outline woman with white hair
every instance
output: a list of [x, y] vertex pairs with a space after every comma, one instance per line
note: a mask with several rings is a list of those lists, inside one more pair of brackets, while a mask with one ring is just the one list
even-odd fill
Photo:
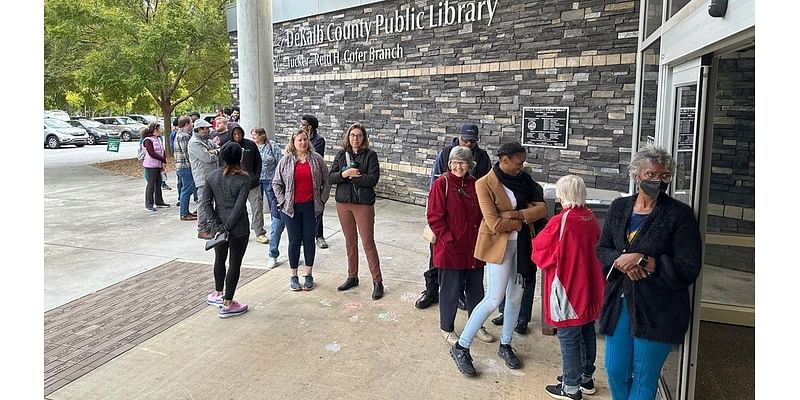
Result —
[[645, 147], [634, 155], [629, 166], [630, 175], [640, 189], [635, 195], [616, 199], [609, 208], [597, 249], [606, 279], [604, 301], [599, 320], [600, 333], [605, 334], [605, 366], [613, 399], [654, 399], [661, 369], [673, 345], [682, 343], [691, 318], [689, 288], [695, 281], [701, 269], [701, 242], [698, 225], [693, 212], [689, 206], [666, 194], [674, 172], [675, 162], [669, 153], [657, 147]]
[[[484, 296], [483, 279], [485, 262], [477, 259], [473, 256], [482, 215], [475, 187], [476, 179], [468, 173], [475, 166], [471, 148], [460, 146], [450, 150], [448, 163], [449, 171], [441, 175], [433, 182], [428, 199], [427, 221], [436, 238], [433, 248], [433, 264], [437, 269], [439, 284], [440, 329], [445, 340], [451, 346], [455, 344], [459, 337], [454, 328], [459, 296], [462, 292], [462, 282], [465, 282], [467, 311], [469, 315]], [[481, 326], [479, 330], [479, 338], [487, 343], [496, 340]]]
[[542, 296], [544, 317], [545, 322], [557, 328], [562, 356], [562, 375], [557, 378], [559, 384], [546, 386], [545, 390], [550, 397], [558, 399], [581, 399], [582, 393], [595, 394], [593, 375], [595, 371], [596, 345], [595, 321], [599, 316], [603, 298], [604, 283], [600, 262], [594, 250], [600, 235], [600, 228], [594, 214], [586, 205], [586, 189], [583, 179], [574, 175], [566, 175], [556, 182], [556, 195], [562, 206], [562, 211], [551, 218], [544, 229], [534, 238], [532, 259], [542, 271], [544, 292]]

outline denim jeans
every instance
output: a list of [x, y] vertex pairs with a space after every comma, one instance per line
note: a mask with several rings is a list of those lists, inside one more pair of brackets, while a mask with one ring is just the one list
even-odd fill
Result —
[[290, 268], [295, 269], [299, 267], [300, 249], [302, 244], [304, 255], [304, 262], [307, 267], [311, 267], [314, 265], [316, 248], [315, 243], [316, 219], [313, 201], [301, 203], [295, 203], [294, 208], [294, 217], [291, 217], [281, 211], [281, 217], [285, 223], [289, 241], [288, 252]]
[[195, 191], [195, 185], [190, 168], [183, 168], [176, 171], [180, 183], [180, 191], [179, 195], [180, 209], [179, 216], [185, 216], [189, 214], [189, 201], [190, 197]]
[[[536, 282], [536, 277], [534, 274], [534, 277], [530, 284], [525, 288], [522, 296], [520, 309], [518, 319], [511, 324], [515, 325], [519, 322], [526, 324], [530, 323], [532, 314], [533, 300]], [[505, 298], [498, 307], [498, 312], [503, 313], [505, 302]]]
[[269, 248], [269, 257], [277, 258], [280, 254], [278, 248], [281, 236], [285, 228], [285, 225], [280, 215], [280, 211], [277, 208], [276, 202], [277, 202], [274, 192], [271, 185], [271, 181], [261, 181], [262, 189], [267, 199], [271, 218], [271, 228]]
[[[521, 298], [523, 293], [521, 276], [517, 272], [516, 258], [517, 250], [517, 240], [509, 240], [501, 264], [486, 263], [485, 270], [487, 288], [484, 298], [474, 309], [459, 339], [459, 343], [462, 347], [469, 348], [476, 333], [493, 311], [498, 306], [505, 296], [507, 300], [505, 304], [504, 313], [505, 318], [516, 321], [520, 312]], [[502, 330], [500, 344], [511, 344], [514, 324], [504, 324]]]
[[262, 190], [260, 186], [258, 186], [251, 189], [248, 194], [248, 202], [250, 206], [251, 216], [251, 228], [256, 236], [266, 235], [266, 231], [264, 228], [263, 201]]
[[565, 392], [570, 393], [575, 393], [579, 388], [580, 384], [583, 380], [587, 381], [592, 378], [595, 371], [596, 347], [596, 334], [594, 325], [594, 321], [581, 326], [569, 327], [558, 327], [557, 332], [562, 356], [563, 386]]
[[613, 400], [651, 400], [655, 398], [658, 381], [663, 364], [672, 348], [671, 344], [631, 336], [629, 316], [625, 299], [618, 299], [622, 304], [619, 318], [615, 327], [614, 334], [605, 338], [605, 366]]

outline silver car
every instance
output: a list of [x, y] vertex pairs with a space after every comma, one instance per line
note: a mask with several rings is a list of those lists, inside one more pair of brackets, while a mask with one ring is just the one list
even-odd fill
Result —
[[119, 138], [119, 132], [113, 130], [99, 122], [86, 119], [79, 119], [66, 121], [66, 122], [73, 126], [85, 129], [89, 135], [87, 141], [88, 145], [102, 144], [108, 142], [109, 137], [115, 138]]
[[110, 116], [108, 117], [97, 117], [92, 120], [105, 124], [109, 128], [118, 132], [121, 140], [127, 142], [133, 139], [140, 139], [141, 137], [140, 132], [139, 134], [140, 129], [146, 126], [137, 122], [129, 117], [125, 116]]
[[87, 142], [88, 138], [88, 134], [85, 129], [73, 127], [66, 122], [55, 118], [44, 118], [44, 141], [45, 147], [52, 149], [56, 149], [64, 145], [74, 145], [77, 147], [83, 147]]

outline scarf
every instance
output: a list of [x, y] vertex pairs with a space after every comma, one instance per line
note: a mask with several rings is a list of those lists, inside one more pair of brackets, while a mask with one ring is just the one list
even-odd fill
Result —
[[[496, 162], [492, 169], [495, 174], [503, 185], [512, 191], [516, 199], [517, 204], [515, 210], [519, 210], [527, 208], [529, 202], [538, 201], [543, 201], [543, 190], [539, 184], [534, 181], [530, 175], [523, 171], [515, 176], [508, 175], [501, 170], [499, 166], [499, 162]], [[535, 285], [535, 274], [536, 268], [531, 260], [532, 248], [530, 226], [523, 222], [522, 229], [518, 232], [517, 247], [517, 271], [522, 280], [522, 287], [526, 288], [531, 284]]]

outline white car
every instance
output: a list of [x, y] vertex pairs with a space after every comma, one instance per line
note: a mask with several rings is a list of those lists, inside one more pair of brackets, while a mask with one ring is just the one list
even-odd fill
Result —
[[65, 121], [69, 121], [70, 120], [70, 116], [65, 111], [59, 110], [47, 110], [49, 111], [45, 111], [44, 117], [47, 118], [54, 118]]
[[44, 141], [45, 147], [52, 149], [56, 149], [64, 145], [74, 145], [77, 147], [82, 147], [87, 143], [88, 135], [86, 129], [74, 127], [62, 120], [54, 118], [44, 118]]

